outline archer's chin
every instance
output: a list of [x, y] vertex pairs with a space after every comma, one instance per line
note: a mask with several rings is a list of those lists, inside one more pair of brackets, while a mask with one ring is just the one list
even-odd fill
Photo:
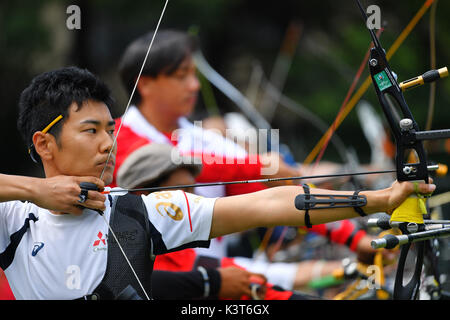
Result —
[[106, 186], [112, 183], [113, 181], [113, 175], [111, 171], [111, 173], [105, 172], [102, 178], [103, 181], [105, 185]]

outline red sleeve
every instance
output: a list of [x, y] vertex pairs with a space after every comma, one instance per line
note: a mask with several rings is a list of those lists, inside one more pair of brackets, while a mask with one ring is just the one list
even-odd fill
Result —
[[173, 271], [192, 271], [196, 258], [196, 254], [195, 250], [191, 249], [184, 249], [184, 250], [172, 252], [167, 254], [157, 255], [154, 265], [154, 270]]
[[226, 187], [226, 195], [229, 196], [250, 193], [266, 189], [268, 187], [261, 183], [250, 183], [246, 184], [242, 184], [228, 185]]
[[7, 279], [2, 270], [0, 268], [0, 300], [15, 300], [15, 298], [11, 290]]
[[359, 229], [349, 220], [344, 220], [340, 221], [326, 224], [314, 225], [308, 230], [329, 238], [332, 242], [348, 246], [352, 251], [356, 251], [358, 244], [362, 237], [366, 235], [366, 231]]
[[[262, 166], [258, 156], [249, 156], [244, 159], [228, 158], [224, 157], [213, 163], [209, 163], [207, 160], [203, 159], [203, 170], [197, 178], [197, 182], [201, 182], [232, 181], [249, 180], [261, 178], [261, 172]], [[244, 184], [226, 185], [226, 195], [228, 196], [249, 193], [265, 189], [268, 187], [261, 183], [248, 183]], [[219, 158], [215, 158], [216, 161]]]
[[261, 162], [257, 156], [249, 156], [245, 158], [238, 159], [230, 157], [218, 157], [216, 156], [212, 159], [208, 158], [206, 154], [193, 153], [189, 154], [196, 157], [202, 157], [203, 170], [197, 178], [199, 182], [231, 181], [240, 180], [257, 179], [261, 177]]
[[[273, 284], [269, 283], [266, 283], [266, 292], [264, 300], [288, 300], [293, 295], [293, 291], [286, 290], [279, 288], [275, 288]], [[236, 264], [233, 258], [225, 257], [221, 259], [221, 267], [223, 268], [230, 267], [234, 266], [246, 270], [241, 265]], [[260, 278], [252, 276], [251, 278], [251, 282], [256, 283], [260, 283]], [[248, 300], [252, 299], [248, 296], [244, 295], [239, 300]], [[226, 299], [220, 299], [223, 300], [228, 300]]]

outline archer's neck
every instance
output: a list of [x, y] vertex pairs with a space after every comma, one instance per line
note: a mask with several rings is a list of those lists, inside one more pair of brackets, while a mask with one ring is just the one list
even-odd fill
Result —
[[144, 106], [143, 104], [139, 105], [139, 110], [145, 119], [159, 131], [165, 133], [170, 133], [177, 129], [178, 129], [178, 122], [179, 116], [171, 114], [167, 112], [161, 112], [161, 109], [154, 108], [148, 105]]

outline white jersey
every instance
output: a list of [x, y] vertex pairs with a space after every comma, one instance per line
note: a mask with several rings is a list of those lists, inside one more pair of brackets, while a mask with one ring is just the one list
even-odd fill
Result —
[[[16, 299], [75, 299], [92, 293], [102, 280], [106, 271], [108, 248], [108, 227], [99, 213], [86, 209], [80, 217], [70, 214], [56, 215], [29, 202], [12, 201], [0, 203], [0, 265], [3, 269]], [[183, 246], [193, 246], [202, 243], [207, 245], [211, 227], [212, 215], [215, 200], [179, 191], [155, 192], [142, 198], [148, 213], [149, 221], [160, 234], [163, 244], [154, 251], [169, 250]], [[109, 222], [111, 211], [111, 201], [107, 198], [104, 216]]]

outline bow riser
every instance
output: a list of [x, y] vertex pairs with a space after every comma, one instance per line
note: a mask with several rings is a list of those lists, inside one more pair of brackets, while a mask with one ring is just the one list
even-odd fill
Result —
[[[372, 48], [369, 63], [369, 68], [372, 80], [379, 102], [388, 121], [396, 143], [396, 166], [397, 180], [402, 181], [408, 181], [423, 180], [428, 182], [428, 177], [426, 157], [422, 142], [413, 139], [409, 139], [410, 134], [419, 129], [408, 107], [401, 91], [388, 64], [383, 50], [379, 48]], [[414, 273], [409, 282], [403, 286], [403, 274], [407, 256], [410, 248], [410, 244], [402, 246], [396, 275], [393, 298], [403, 300], [412, 299], [416, 299], [419, 286], [424, 254], [423, 243], [417, 246], [417, 255]], [[385, 95], [389, 95], [396, 103], [400, 107], [403, 117], [411, 120], [409, 128], [401, 128], [399, 123], [394, 115]], [[415, 151], [419, 161], [415, 163], [406, 163], [407, 152], [413, 150]]]
[[[375, 47], [371, 49], [371, 53], [369, 61], [369, 69], [377, 96], [384, 113], [388, 121], [396, 143], [396, 157], [397, 181], [411, 181], [422, 180], [428, 183], [428, 175], [426, 155], [422, 142], [416, 139], [415, 132], [419, 132], [419, 128], [408, 106], [400, 88], [390, 67], [386, 59], [383, 49]], [[403, 119], [408, 119], [411, 121], [402, 121], [403, 127], [394, 114], [391, 106], [385, 95], [393, 99], [399, 108], [401, 112]], [[408, 156], [411, 151], [415, 151], [418, 159], [417, 163], [409, 163], [407, 160]]]
[[[383, 111], [387, 119], [396, 142], [396, 166], [397, 180], [402, 181], [413, 181], [422, 180], [428, 183], [428, 177], [426, 155], [422, 142], [416, 139], [415, 132], [419, 131], [419, 127], [414, 119], [398, 84], [395, 76], [387, 61], [386, 54], [373, 30], [368, 29], [373, 42], [374, 46], [371, 50], [368, 64], [371, 77], [377, 96]], [[409, 300], [416, 299], [419, 287], [424, 255], [424, 247], [422, 242], [417, 247], [417, 254], [414, 273], [406, 285], [403, 284], [403, 275], [407, 257], [411, 244], [407, 244], [402, 246], [396, 274], [393, 299]], [[413, 150], [416, 152], [418, 162], [414, 163], [409, 163], [405, 160], [408, 158], [407, 152]], [[359, 0], [356, 0], [365, 22], [368, 18]], [[397, 110], [393, 110], [387, 98], [387, 96], [393, 99], [397, 106]], [[398, 119], [395, 114], [400, 111], [402, 119]], [[396, 209], [397, 210], [406, 205], [406, 201]], [[393, 216], [397, 213], [394, 211]]]

